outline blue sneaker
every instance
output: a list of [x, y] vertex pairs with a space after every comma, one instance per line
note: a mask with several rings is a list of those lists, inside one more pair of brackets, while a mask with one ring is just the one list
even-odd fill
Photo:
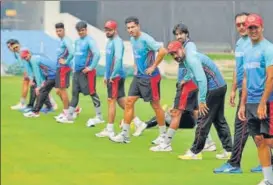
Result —
[[213, 172], [217, 174], [223, 173], [230, 174], [228, 173], [234, 174], [238, 174], [242, 173], [242, 171], [240, 167], [234, 167], [228, 163], [226, 163], [219, 168], [214, 169], [214, 170]]
[[50, 108], [43, 108], [39, 111], [45, 114], [52, 112], [54, 112], [54, 109], [52, 108], [48, 109]]
[[251, 172], [254, 173], [261, 173], [262, 171], [262, 166], [260, 165], [256, 167], [251, 169]]

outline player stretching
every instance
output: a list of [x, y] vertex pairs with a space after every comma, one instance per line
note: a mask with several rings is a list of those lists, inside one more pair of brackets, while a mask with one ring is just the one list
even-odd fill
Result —
[[[205, 145], [206, 138], [210, 130], [211, 124], [213, 123], [217, 131], [223, 146], [226, 151], [226, 156], [228, 157], [231, 151], [232, 143], [229, 127], [224, 116], [224, 103], [227, 86], [219, 70], [212, 60], [205, 55], [197, 52], [186, 52], [180, 41], [171, 41], [168, 46], [169, 52], [177, 62], [184, 62], [187, 69], [191, 71], [200, 91], [199, 100], [199, 110], [200, 114], [197, 125], [195, 139], [191, 149], [184, 155], [178, 157], [182, 159], [202, 159], [202, 155], [201, 152]], [[191, 108], [195, 103], [192, 99], [195, 94], [194, 92], [197, 87], [192, 81], [187, 81], [187, 76], [185, 79], [185, 83], [182, 83], [183, 88], [178, 86], [177, 91], [177, 95], [175, 101], [175, 107], [171, 124], [168, 130], [166, 139], [161, 144], [151, 149], [154, 151], [171, 151], [171, 141], [176, 129], [177, 129], [179, 117], [181, 116], [181, 112], [187, 108]]]
[[273, 173], [272, 168], [270, 148], [273, 148], [273, 76], [273, 44], [263, 37], [263, 33], [264, 27], [263, 20], [258, 14], [250, 14], [247, 18], [245, 23], [251, 43], [251, 47], [244, 51], [244, 55], [243, 59], [245, 72], [244, 75], [242, 89], [242, 94], [240, 108], [238, 114], [239, 119], [248, 124], [249, 132], [254, 138], [258, 150], [258, 154], [262, 168], [264, 179], [259, 185], [273, 185]]
[[87, 35], [87, 23], [82, 21], [81, 21], [76, 24], [76, 29], [80, 37], [75, 43], [74, 61], [75, 63], [75, 71], [73, 75], [72, 88], [72, 99], [69, 106], [68, 115], [63, 117], [56, 121], [63, 123], [73, 123], [73, 114], [78, 104], [79, 100], [79, 94], [81, 93], [86, 96], [86, 95], [90, 95], [94, 104], [96, 113], [96, 117], [87, 121], [87, 126], [93, 126], [99, 123], [103, 123], [104, 121], [102, 117], [101, 109], [100, 105], [101, 105], [99, 97], [96, 92], [96, 67], [99, 61], [100, 57], [100, 52], [96, 44], [94, 39]]
[[[130, 17], [126, 19], [125, 23], [127, 27], [127, 30], [131, 37], [131, 42], [133, 49], [135, 64], [137, 68], [137, 72], [133, 79], [130, 87], [128, 96], [126, 99], [124, 115], [124, 123], [122, 126], [122, 132], [116, 136], [110, 138], [112, 141], [122, 143], [129, 143], [129, 138], [130, 124], [134, 116], [134, 105], [137, 100], [141, 98], [146, 102], [150, 102], [151, 105], [155, 112], [159, 126], [160, 133], [158, 138], [152, 142], [158, 144], [165, 136], [166, 132], [166, 128], [164, 116], [164, 112], [160, 104], [160, 83], [161, 77], [159, 71], [157, 67], [163, 59], [167, 52], [165, 48], [161, 46], [161, 44], [157, 42], [149, 35], [143, 32], [141, 32], [138, 18], [134, 17]], [[159, 53], [155, 59], [155, 52]]]
[[[95, 135], [98, 137], [114, 137], [114, 124], [116, 113], [116, 101], [120, 107], [124, 110], [125, 102], [125, 91], [124, 87], [125, 83], [125, 72], [123, 68], [123, 61], [124, 47], [122, 39], [119, 36], [117, 30], [117, 24], [114, 20], [110, 20], [106, 22], [104, 27], [106, 36], [109, 39], [107, 43], [106, 50], [106, 67], [105, 65], [106, 70], [105, 74], [104, 81], [107, 87], [108, 97], [108, 123], [105, 129], [101, 132]], [[142, 123], [145, 127], [147, 125], [140, 121], [138, 117], [134, 117], [134, 123], [136, 124], [137, 128], [141, 128]], [[135, 132], [137, 133], [139, 129]]]
[[[30, 64], [32, 69], [33, 75], [35, 81], [30, 82], [34, 83], [38, 86], [35, 89], [35, 91], [37, 96], [37, 100], [35, 105], [31, 112], [24, 113], [25, 118], [26, 117], [39, 117], [39, 113], [43, 105], [49, 98], [49, 94], [52, 89], [55, 85], [56, 69], [56, 63], [52, 61], [48, 58], [44, 56], [40, 55], [31, 54], [29, 50], [26, 49], [21, 51], [21, 57]], [[52, 104], [51, 107], [47, 107], [48, 109], [52, 109]]]
[[[197, 50], [195, 43], [190, 39], [190, 33], [187, 26], [185, 24], [181, 23], [178, 24], [173, 27], [173, 35], [175, 36], [176, 40], [180, 41], [185, 49], [186, 52], [196, 52]], [[205, 152], [216, 151], [216, 145], [214, 141], [212, 139], [211, 133], [209, 133], [207, 138], [205, 146], [203, 150]], [[188, 72], [189, 74], [190, 72], [190, 71], [186, 69], [186, 68], [183, 62], [179, 64], [178, 75], [178, 81], [181, 82]], [[191, 111], [196, 121], [198, 118], [198, 105], [196, 108], [195, 106], [193, 111]], [[182, 115], [183, 116], [184, 112]]]

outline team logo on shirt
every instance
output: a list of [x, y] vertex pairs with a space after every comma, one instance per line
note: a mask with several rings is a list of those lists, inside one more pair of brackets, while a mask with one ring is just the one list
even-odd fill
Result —
[[258, 62], [248, 62], [250, 63], [246, 63], [244, 66], [245, 69], [251, 69], [260, 68], [260, 63]]

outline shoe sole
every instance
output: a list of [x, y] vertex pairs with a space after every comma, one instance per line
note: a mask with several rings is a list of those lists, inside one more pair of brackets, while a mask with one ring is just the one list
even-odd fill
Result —
[[113, 140], [110, 138], [109, 139], [109, 140], [115, 143], [125, 144], [129, 144], [131, 142], [129, 141], [117, 142]]

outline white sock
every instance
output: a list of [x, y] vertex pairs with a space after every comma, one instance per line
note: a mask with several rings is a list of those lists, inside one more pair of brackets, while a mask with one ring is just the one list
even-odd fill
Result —
[[176, 130], [171, 128], [168, 128], [168, 129], [164, 142], [166, 144], [170, 144], [173, 137], [174, 137]]
[[108, 123], [106, 129], [111, 132], [113, 132], [114, 128], [114, 124], [112, 123]]
[[264, 179], [268, 180], [272, 185], [273, 183], [273, 176], [272, 165], [268, 167], [262, 167], [263, 175], [264, 175]]
[[95, 107], [96, 116], [101, 119], [102, 119], [101, 107]]
[[26, 99], [22, 97], [20, 99], [20, 103], [22, 104], [26, 104]]
[[68, 110], [68, 114], [67, 115], [71, 117], [73, 117], [73, 114], [75, 110], [75, 108], [70, 106]]
[[66, 115], [68, 115], [68, 113], [69, 109], [63, 109], [63, 113]]
[[124, 122], [122, 128], [122, 133], [127, 137], [129, 137], [130, 124], [128, 124]]
[[210, 131], [209, 133], [206, 140], [206, 144], [209, 144], [213, 142], [212, 137]]
[[56, 102], [52, 96], [49, 96], [50, 101], [53, 107], [56, 103]]
[[159, 126], [159, 129], [160, 135], [165, 134], [166, 134], [166, 125], [162, 126]]
[[133, 120], [134, 123], [136, 127], [139, 127], [141, 125], [142, 121], [136, 116]]

